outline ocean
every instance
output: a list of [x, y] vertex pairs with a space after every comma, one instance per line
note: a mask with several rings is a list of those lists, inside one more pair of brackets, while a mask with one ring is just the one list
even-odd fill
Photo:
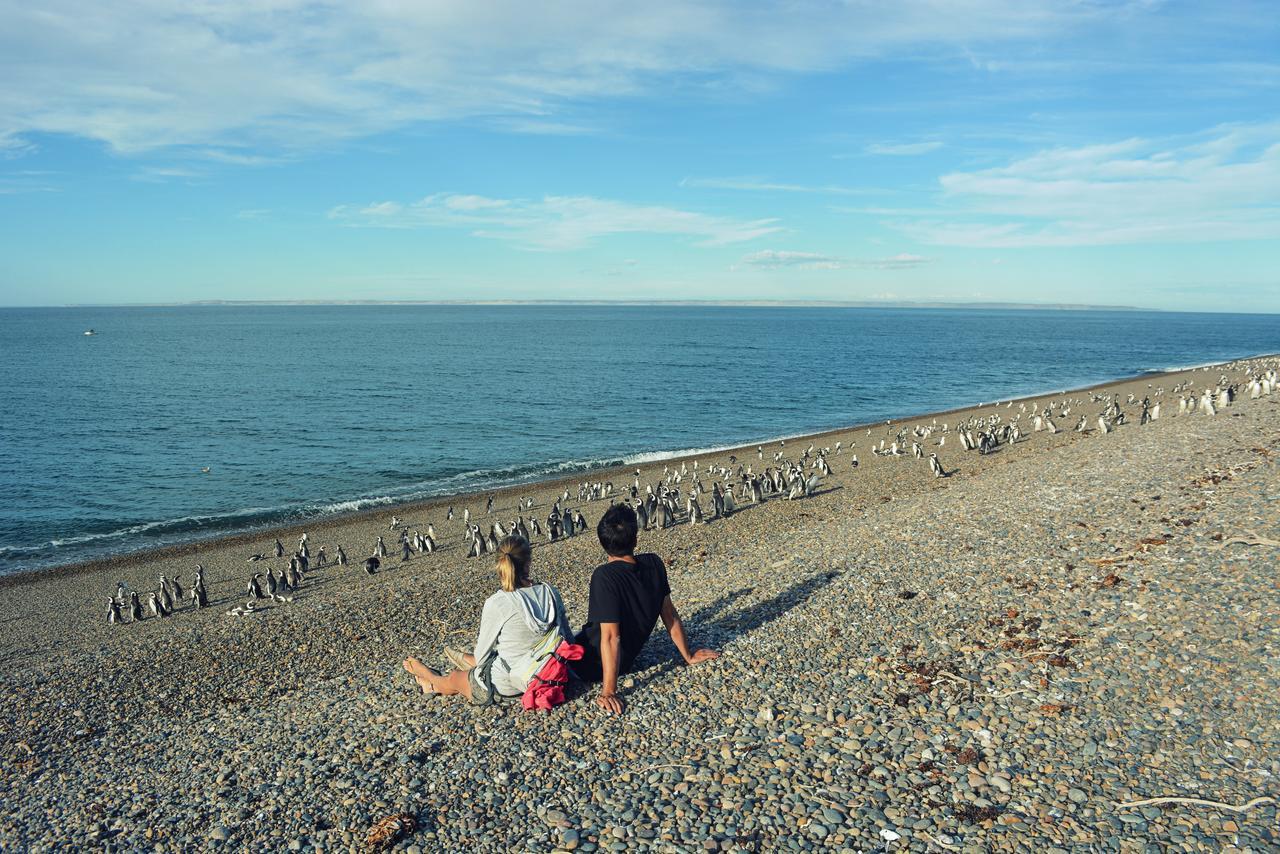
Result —
[[0, 574], [95, 558], [356, 509], [573, 474], [599, 465], [650, 461], [690, 450], [719, 448], [1105, 381], [1113, 378], [1280, 351], [1280, 315], [1028, 310], [669, 306], [294, 305], [0, 309], [0, 390], [7, 410], [0, 422]]

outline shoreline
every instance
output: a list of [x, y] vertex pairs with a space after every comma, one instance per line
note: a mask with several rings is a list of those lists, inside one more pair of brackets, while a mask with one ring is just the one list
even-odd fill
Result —
[[[388, 513], [420, 514], [454, 505], [482, 502], [490, 494], [505, 499], [516, 493], [575, 487], [586, 480], [608, 480], [610, 476], [709, 456], [735, 454], [778, 442], [807, 442], [875, 428], [885, 423], [877, 420], [811, 432], [793, 434], [729, 445], [716, 445], [701, 449], [680, 449], [669, 451], [637, 451], [630, 455], [668, 454], [645, 462], [589, 467], [574, 472], [572, 476], [544, 478], [484, 489], [456, 492], [433, 497], [389, 502], [355, 510], [320, 515], [294, 522], [261, 526], [162, 546], [146, 547], [109, 556], [20, 570], [0, 576], [0, 590], [24, 586], [49, 579], [74, 577], [111, 568], [124, 569], [243, 545], [265, 537], [295, 538], [304, 531], [319, 533], [344, 525], [357, 524]], [[1263, 353], [1167, 371], [1146, 372], [1083, 385], [944, 409], [894, 417], [887, 420], [896, 423], [933, 419], [1056, 396], [1080, 394], [1144, 380], [1160, 381], [1243, 362], [1278, 358], [1280, 353]]]

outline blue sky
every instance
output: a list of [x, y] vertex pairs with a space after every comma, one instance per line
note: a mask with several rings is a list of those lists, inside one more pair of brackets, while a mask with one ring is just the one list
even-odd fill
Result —
[[0, 304], [127, 303], [226, 299], [785, 299], [1073, 302], [1167, 308], [1280, 312], [1280, 17], [1271, 3], [1078, 2], [608, 3], [195, 2], [0, 2]]

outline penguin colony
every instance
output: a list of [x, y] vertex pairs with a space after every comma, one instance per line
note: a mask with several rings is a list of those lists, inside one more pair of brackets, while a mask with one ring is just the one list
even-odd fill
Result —
[[[816, 495], [837, 464], [855, 471], [859, 465], [854, 443], [820, 447], [811, 442], [800, 454], [780, 440], [767, 461], [765, 445], [757, 446], [755, 465], [729, 455], [726, 464], [704, 463], [694, 458], [665, 466], [656, 482], [643, 483], [640, 468], [620, 491], [611, 481], [582, 482], [574, 495], [568, 488], [553, 500], [543, 524], [533, 513], [534, 499], [519, 497], [513, 520], [492, 519], [485, 530], [465, 507], [460, 546], [471, 559], [495, 553], [502, 538], [515, 533], [530, 541], [551, 543], [587, 532], [591, 524], [581, 508], [568, 506], [574, 497], [578, 505], [607, 500], [610, 506], [620, 501], [633, 507], [643, 530], [665, 529], [680, 524], [697, 525], [730, 518], [740, 507], [776, 500], [801, 500]], [[1077, 433], [1104, 436], [1127, 424], [1145, 425], [1160, 418], [1166, 393], [1176, 400], [1176, 417], [1212, 417], [1231, 407], [1242, 393], [1254, 401], [1280, 391], [1280, 377], [1274, 364], [1245, 361], [1245, 382], [1234, 382], [1225, 373], [1197, 388], [1194, 374], [1167, 388], [1148, 384], [1148, 395], [1085, 392], [1044, 401], [1020, 402], [1015, 413], [1012, 402], [980, 405], [977, 413], [953, 423], [937, 420], [907, 428], [887, 421], [877, 442], [874, 429], [867, 429], [870, 453], [880, 458], [905, 460], [927, 467], [930, 477], [947, 478], [959, 471], [946, 469], [937, 449], [950, 448], [985, 456], [1026, 439], [1028, 432], [1058, 434], [1069, 423]], [[115, 625], [167, 617], [180, 609], [199, 610], [210, 606], [202, 565], [196, 564], [191, 585], [185, 588], [180, 578], [161, 575], [154, 590], [130, 590], [122, 580], [108, 600], [107, 621]], [[335, 544], [332, 563], [324, 546], [318, 548], [313, 565], [306, 532], [286, 564], [251, 573], [245, 583], [246, 601], [225, 612], [234, 617], [252, 613], [266, 603], [289, 604], [315, 569], [350, 565], [344, 546]], [[442, 548], [433, 524], [412, 528], [394, 514], [388, 527], [398, 537], [399, 564], [434, 553]], [[371, 576], [387, 567], [388, 545], [379, 534], [360, 566]], [[283, 561], [286, 549], [277, 538], [270, 555], [253, 553], [247, 563]], [[493, 518], [496, 495], [487, 496], [484, 515]], [[446, 523], [455, 519], [454, 507], [447, 508]]]

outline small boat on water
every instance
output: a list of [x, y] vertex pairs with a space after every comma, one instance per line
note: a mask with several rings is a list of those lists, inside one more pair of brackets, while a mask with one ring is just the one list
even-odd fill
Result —
[[83, 335], [88, 336], [92, 336], [97, 334], [93, 328], [90, 328], [83, 333]]

